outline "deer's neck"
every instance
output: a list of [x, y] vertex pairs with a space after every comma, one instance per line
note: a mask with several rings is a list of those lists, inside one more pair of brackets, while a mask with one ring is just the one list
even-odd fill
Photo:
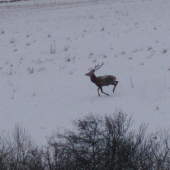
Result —
[[94, 73], [93, 75], [92, 73], [91, 77], [90, 77], [92, 82], [96, 84], [97, 82], [97, 78]]

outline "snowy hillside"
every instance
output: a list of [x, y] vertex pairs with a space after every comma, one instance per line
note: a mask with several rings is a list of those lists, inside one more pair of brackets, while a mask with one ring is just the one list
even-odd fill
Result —
[[[0, 4], [0, 77], [1, 81], [0, 90], [0, 132], [3, 134], [8, 130], [12, 131], [16, 123], [28, 129], [33, 139], [40, 144], [46, 142], [46, 136], [50, 136], [53, 130], [72, 127], [71, 120], [82, 117], [90, 113], [102, 115], [114, 113], [115, 109], [122, 109], [127, 115], [133, 115], [135, 129], [143, 122], [148, 123], [148, 129], [152, 131], [157, 129], [158, 127], [165, 128], [169, 127], [170, 113], [170, 34], [170, 12], [169, 8], [170, 4], [170, 0], [109, 0], [106, 1], [77, 3], [65, 5], [51, 2], [44, 4], [40, 1], [37, 3], [23, 2], [4, 4]], [[84, 73], [88, 73], [88, 68], [93, 67], [97, 64], [104, 62], [104, 65], [96, 72], [96, 76], [109, 74], [116, 76], [119, 83], [114, 94], [112, 92], [112, 86], [102, 88], [104, 92], [109, 93], [109, 97], [102, 94], [98, 98], [97, 88]]]

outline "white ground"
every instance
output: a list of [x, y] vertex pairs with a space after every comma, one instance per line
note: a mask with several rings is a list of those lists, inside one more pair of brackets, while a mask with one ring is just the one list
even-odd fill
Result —
[[[0, 4], [0, 100], [0, 129], [1, 135], [8, 130], [12, 131], [15, 125], [18, 124], [28, 129], [32, 137], [38, 144], [42, 144], [46, 142], [46, 136], [50, 136], [53, 130], [60, 128], [72, 128], [71, 120], [82, 117], [90, 113], [102, 115], [114, 113], [116, 109], [122, 109], [127, 115], [133, 115], [134, 122], [134, 128], [136, 128], [143, 122], [147, 123], [149, 131], [155, 131], [158, 127], [165, 128], [169, 128], [170, 122], [170, 11], [170, 0], [109, 0], [87, 3], [72, 4], [66, 5], [52, 2], [44, 4], [40, 1], [34, 1], [4, 4]], [[112, 86], [104, 87], [104, 92], [109, 93], [109, 97], [102, 94], [98, 98], [97, 87], [85, 75], [88, 71], [88, 67], [94, 67], [96, 64], [104, 62], [104, 65], [96, 72], [96, 76], [110, 74], [116, 76], [119, 83], [114, 94], [112, 92]]]

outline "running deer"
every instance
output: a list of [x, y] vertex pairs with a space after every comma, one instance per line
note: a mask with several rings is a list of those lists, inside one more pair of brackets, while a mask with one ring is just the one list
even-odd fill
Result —
[[94, 73], [94, 72], [100, 68], [104, 63], [103, 62], [100, 66], [99, 64], [94, 67], [94, 69], [92, 68], [89, 69], [90, 72], [86, 73], [85, 75], [90, 77], [91, 81], [95, 84], [96, 84], [96, 86], [98, 87], [97, 91], [98, 89], [98, 94], [100, 97], [99, 90], [100, 88], [101, 92], [108, 96], [110, 95], [108, 94], [103, 92], [102, 86], [105, 86], [114, 85], [113, 92], [113, 94], [118, 83], [118, 81], [116, 81], [116, 77], [111, 75], [107, 75], [96, 77]]

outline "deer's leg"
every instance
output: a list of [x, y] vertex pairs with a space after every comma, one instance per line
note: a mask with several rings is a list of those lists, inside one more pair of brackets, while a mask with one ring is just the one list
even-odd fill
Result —
[[100, 89], [102, 93], [103, 93], [108, 96], [110, 95], [108, 94], [103, 92], [102, 86]]
[[115, 81], [113, 91], [113, 94], [118, 83], [118, 81]]
[[100, 97], [99, 90], [100, 88], [97, 89], [98, 93], [99, 98]]

